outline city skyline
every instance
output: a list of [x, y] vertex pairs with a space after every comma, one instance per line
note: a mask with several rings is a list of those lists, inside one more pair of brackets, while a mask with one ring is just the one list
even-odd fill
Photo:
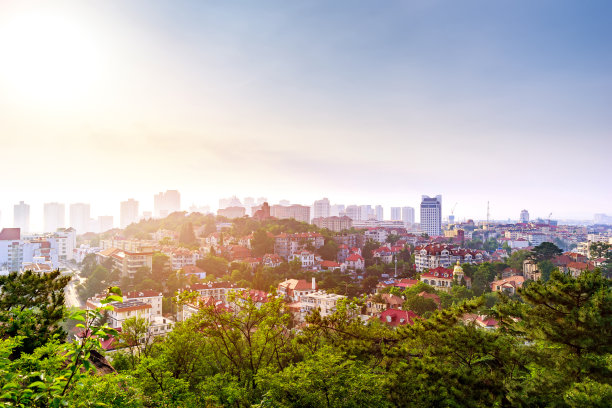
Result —
[[[30, 231], [37, 232], [47, 232], [45, 213], [45, 204], [59, 205], [64, 207], [64, 222], [59, 221], [59, 227], [75, 227], [69, 223], [71, 206], [79, 206], [86, 205], [89, 211], [89, 225], [96, 224], [108, 225], [111, 216], [114, 228], [123, 228], [127, 225], [123, 223], [121, 216], [121, 205], [131, 200], [135, 200], [137, 205], [136, 211], [137, 217], [131, 214], [127, 219], [136, 221], [146, 213], [156, 218], [154, 211], [154, 197], [158, 193], [152, 194], [150, 198], [140, 200], [133, 196], [116, 202], [115, 208], [100, 207], [96, 202], [90, 203], [83, 200], [74, 203], [68, 202], [54, 202], [46, 201], [33, 203], [26, 200], [8, 204], [8, 209], [0, 207], [0, 227], [14, 227], [13, 207], [22, 202], [29, 206]], [[594, 220], [596, 212], [583, 218], [561, 217], [552, 212], [546, 213], [534, 213], [528, 209], [518, 206], [515, 214], [510, 214], [507, 218], [495, 215], [495, 207], [489, 202], [483, 203], [483, 211], [470, 213], [469, 210], [459, 211], [461, 203], [446, 199], [442, 193], [442, 221], [446, 222], [453, 210], [456, 222], [468, 220], [483, 221], [487, 219], [487, 205], [488, 203], [492, 221], [504, 221], [508, 220], [517, 221], [521, 219], [522, 211], [527, 210], [532, 221], [538, 219], [546, 220], [551, 213], [553, 219], [570, 220], [586, 222]], [[400, 208], [401, 217], [410, 217], [403, 213], [403, 209], [412, 208], [412, 217], [415, 223], [420, 223], [419, 208], [421, 204], [421, 196], [412, 201], [400, 203], [382, 204], [371, 197], [351, 202], [344, 202], [328, 198], [331, 207], [339, 205], [346, 207], [355, 207], [360, 211], [369, 206], [371, 216], [376, 216], [376, 207], [383, 206], [383, 220], [393, 220], [392, 208]], [[253, 198], [257, 196], [235, 195], [213, 199], [208, 203], [198, 203], [184, 200], [179, 210], [189, 212], [190, 207], [209, 207], [214, 215], [219, 207], [218, 201], [236, 197], [247, 210], [245, 215], [249, 215], [250, 204], [243, 203], [245, 198]], [[289, 199], [285, 196], [267, 200], [269, 204], [292, 205], [296, 204], [311, 207], [311, 219], [315, 217], [315, 203], [326, 197], [314, 198], [310, 201], [297, 201]], [[372, 201], [368, 204], [364, 204], [368, 199]], [[183, 198], [183, 193], [178, 191], [179, 195]], [[143, 205], [143, 202], [151, 205]], [[84, 220], [80, 222], [82, 226]]]
[[[374, 196], [385, 207], [410, 205], [416, 208], [422, 194], [443, 194], [447, 209], [457, 201], [456, 218], [485, 218], [487, 201], [494, 219], [514, 218], [525, 207], [536, 217], [591, 219], [595, 213], [612, 213], [612, 189], [595, 176], [609, 173], [607, 153], [612, 147], [610, 107], [612, 64], [609, 46], [612, 30], [607, 18], [612, 8], [608, 2], [487, 3], [388, 2], [384, 5], [357, 1], [248, 4], [239, 5], [186, 2], [181, 6], [140, 1], [122, 3], [62, 1], [51, 6], [43, 2], [5, 2], [0, 5], [0, 50], [6, 58], [0, 69], [0, 142], [5, 166], [18, 172], [18, 177], [4, 177], [1, 206], [3, 225], [12, 222], [12, 205], [22, 200], [32, 204], [32, 222], [36, 223], [43, 202], [91, 202], [93, 214], [119, 216], [117, 203], [132, 197], [141, 202], [141, 209], [153, 209], [150, 196], [166, 187], [181, 190], [183, 203], [215, 206], [217, 198], [237, 193], [308, 204], [319, 196], [330, 196], [332, 203], [359, 204]], [[24, 165], [24, 157], [30, 157], [36, 146], [36, 166]], [[41, 171], [51, 168], [50, 176], [41, 179]]]

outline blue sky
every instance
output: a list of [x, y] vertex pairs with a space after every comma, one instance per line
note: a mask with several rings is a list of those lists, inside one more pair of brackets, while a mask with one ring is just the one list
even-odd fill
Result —
[[[12, 217], [12, 204], [21, 199], [32, 201], [93, 201], [96, 214], [117, 214], [119, 201], [134, 196], [149, 209], [154, 192], [174, 187], [182, 191], [185, 203], [216, 204], [218, 198], [233, 194], [259, 196], [305, 203], [326, 195], [332, 202], [417, 206], [421, 194], [442, 194], [447, 209], [457, 202], [458, 217], [485, 218], [488, 199], [494, 218], [516, 218], [523, 207], [535, 215], [590, 218], [594, 212], [612, 213], [612, 186], [609, 181], [612, 119], [612, 3], [601, 1], [439, 1], [173, 2], [129, 1], [125, 2], [66, 2], [52, 9], [43, 3], [26, 6], [7, 2], [0, 26], [16, 16], [57, 15], [75, 26], [73, 34], [51, 46], [63, 47], [66, 69], [95, 60], [83, 77], [45, 74], [45, 63], [30, 71], [30, 78], [58, 83], [66, 92], [50, 90], [20, 94], [19, 78], [0, 71], [0, 86], [11, 90], [0, 94], [0, 141], [5, 148], [7, 165], [24, 169], [6, 181], [0, 209], [4, 226]], [[22, 164], [25, 156], [40, 168], [53, 166], [57, 175], [40, 184], [40, 173]], [[89, 61], [78, 60], [81, 51], [92, 55]], [[88, 43], [71, 43], [71, 38], [82, 36]]]

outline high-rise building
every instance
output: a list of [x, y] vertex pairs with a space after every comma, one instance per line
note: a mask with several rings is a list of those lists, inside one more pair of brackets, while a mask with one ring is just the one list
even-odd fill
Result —
[[413, 207], [402, 207], [402, 215], [401, 219], [404, 223], [405, 224], [414, 224], [415, 222], [415, 211]]
[[279, 205], [274, 205], [270, 207], [270, 216], [275, 217], [279, 219], [287, 219], [292, 218], [298, 221], [309, 223], [310, 221], [310, 206], [296, 205], [285, 206]]
[[382, 206], [380, 205], [376, 205], [375, 210], [376, 220], [379, 221], [383, 221], [384, 217], [384, 211]]
[[219, 199], [219, 209], [224, 209], [230, 207], [242, 206], [242, 204], [239, 198], [235, 196], [231, 196], [233, 197]]
[[70, 227], [74, 228], [78, 234], [83, 234], [89, 232], [90, 216], [90, 205], [85, 203], [75, 203], [70, 205]]
[[346, 214], [345, 211], [345, 205], [341, 204], [337, 204], [330, 206], [330, 216], [343, 216]]
[[391, 207], [391, 220], [393, 221], [397, 221], [402, 220], [402, 208], [400, 207]]
[[420, 216], [421, 230], [431, 236], [441, 236], [441, 228], [442, 220], [441, 216], [442, 212], [442, 196], [438, 195], [435, 197], [431, 197], [423, 195], [420, 208]]
[[98, 219], [98, 229], [100, 233], [101, 233], [105, 232], [114, 228], [114, 220], [113, 216], [99, 216]]
[[370, 218], [374, 218], [374, 214], [371, 205], [361, 205], [360, 220], [365, 221], [369, 220]]
[[354, 221], [360, 221], [362, 216], [361, 215], [362, 208], [360, 206], [354, 205], [350, 205], [346, 207], [346, 215]]
[[521, 211], [520, 216], [520, 222], [523, 223], [528, 223], [529, 221], [529, 215], [528, 211], [524, 209], [524, 210]]
[[18, 204], [14, 205], [14, 228], [20, 228], [21, 234], [26, 233], [30, 231], [30, 206], [22, 201]]
[[120, 202], [120, 228], [125, 228], [129, 225], [137, 221], [139, 214], [139, 202], [131, 198], [126, 201]]
[[314, 204], [313, 215], [314, 213], [313, 218], [326, 218], [330, 216], [330, 203], [328, 199], [327, 198], [323, 198], [323, 199], [315, 201]]
[[61, 228], [65, 228], [65, 205], [61, 203], [44, 203], [44, 232], [54, 232]]
[[158, 194], [154, 195], [154, 211], [155, 217], [162, 218], [167, 216], [174, 212], [180, 211], [181, 207], [180, 202], [180, 193], [176, 190], [167, 190], [165, 193], [161, 192]]

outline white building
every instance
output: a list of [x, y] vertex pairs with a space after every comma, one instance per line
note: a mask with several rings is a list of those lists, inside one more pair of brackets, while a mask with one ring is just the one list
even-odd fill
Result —
[[155, 217], [160, 218], [165, 217], [174, 212], [180, 211], [180, 193], [176, 190], [167, 190], [165, 193], [161, 192], [158, 194], [154, 195], [154, 213]]
[[90, 205], [85, 203], [75, 203], [70, 205], [70, 226], [76, 230], [78, 234], [83, 234], [89, 232], [90, 212]]
[[402, 220], [402, 208], [400, 207], [391, 207], [391, 220], [396, 221]]
[[431, 236], [438, 236], [442, 235], [441, 227], [442, 221], [442, 216], [441, 218], [442, 211], [441, 207], [442, 203], [442, 196], [438, 195], [435, 197], [431, 197], [423, 195], [420, 208], [420, 218], [421, 230]]
[[105, 232], [114, 228], [114, 220], [113, 216], [99, 216], [98, 219], [98, 231], [101, 233]]
[[377, 221], [383, 221], [384, 217], [384, 211], [382, 206], [380, 205], [376, 205], [375, 210], [375, 216]]
[[146, 290], [143, 291], [136, 291], [128, 292], [123, 294], [123, 299], [125, 303], [125, 301], [136, 300], [141, 301], [147, 303], [151, 305], [151, 316], [162, 316], [162, 304], [163, 294], [156, 291]]
[[14, 205], [14, 227], [20, 229], [21, 233], [25, 233], [29, 232], [30, 224], [30, 206], [22, 201], [18, 204]]
[[330, 207], [330, 216], [344, 216], [345, 214], [345, 205], [339, 204], [335, 204]]
[[54, 202], [52, 203], [44, 203], [44, 232], [55, 232], [57, 229], [65, 227], [65, 205], [61, 203]]
[[521, 211], [520, 216], [520, 223], [528, 223], [529, 221], [529, 215], [528, 211], [524, 209], [524, 210]]
[[346, 207], [346, 215], [354, 221], [360, 221], [362, 218], [362, 214], [361, 216], [362, 209], [360, 206], [354, 205], [350, 205]]
[[290, 256], [290, 261], [297, 259], [301, 262], [301, 267], [304, 268], [312, 268], [315, 264], [315, 260], [314, 253], [311, 252], [306, 250], [302, 250], [292, 254], [291, 258]]
[[120, 202], [120, 228], [125, 228], [129, 225], [137, 221], [139, 214], [139, 202], [131, 198], [126, 201]]
[[330, 216], [330, 203], [328, 199], [324, 198], [321, 200], [314, 201], [313, 218], [320, 218], [325, 217], [325, 218]]
[[401, 218], [405, 225], [406, 224], [414, 224], [415, 222], [415, 211], [413, 207], [402, 207], [402, 218]]

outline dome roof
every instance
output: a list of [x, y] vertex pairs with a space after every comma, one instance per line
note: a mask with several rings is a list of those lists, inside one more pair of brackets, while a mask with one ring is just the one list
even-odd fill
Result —
[[459, 261], [457, 261], [457, 263], [454, 268], [453, 271], [454, 274], [461, 273], [459, 274], [463, 274], [463, 270], [461, 266]]

